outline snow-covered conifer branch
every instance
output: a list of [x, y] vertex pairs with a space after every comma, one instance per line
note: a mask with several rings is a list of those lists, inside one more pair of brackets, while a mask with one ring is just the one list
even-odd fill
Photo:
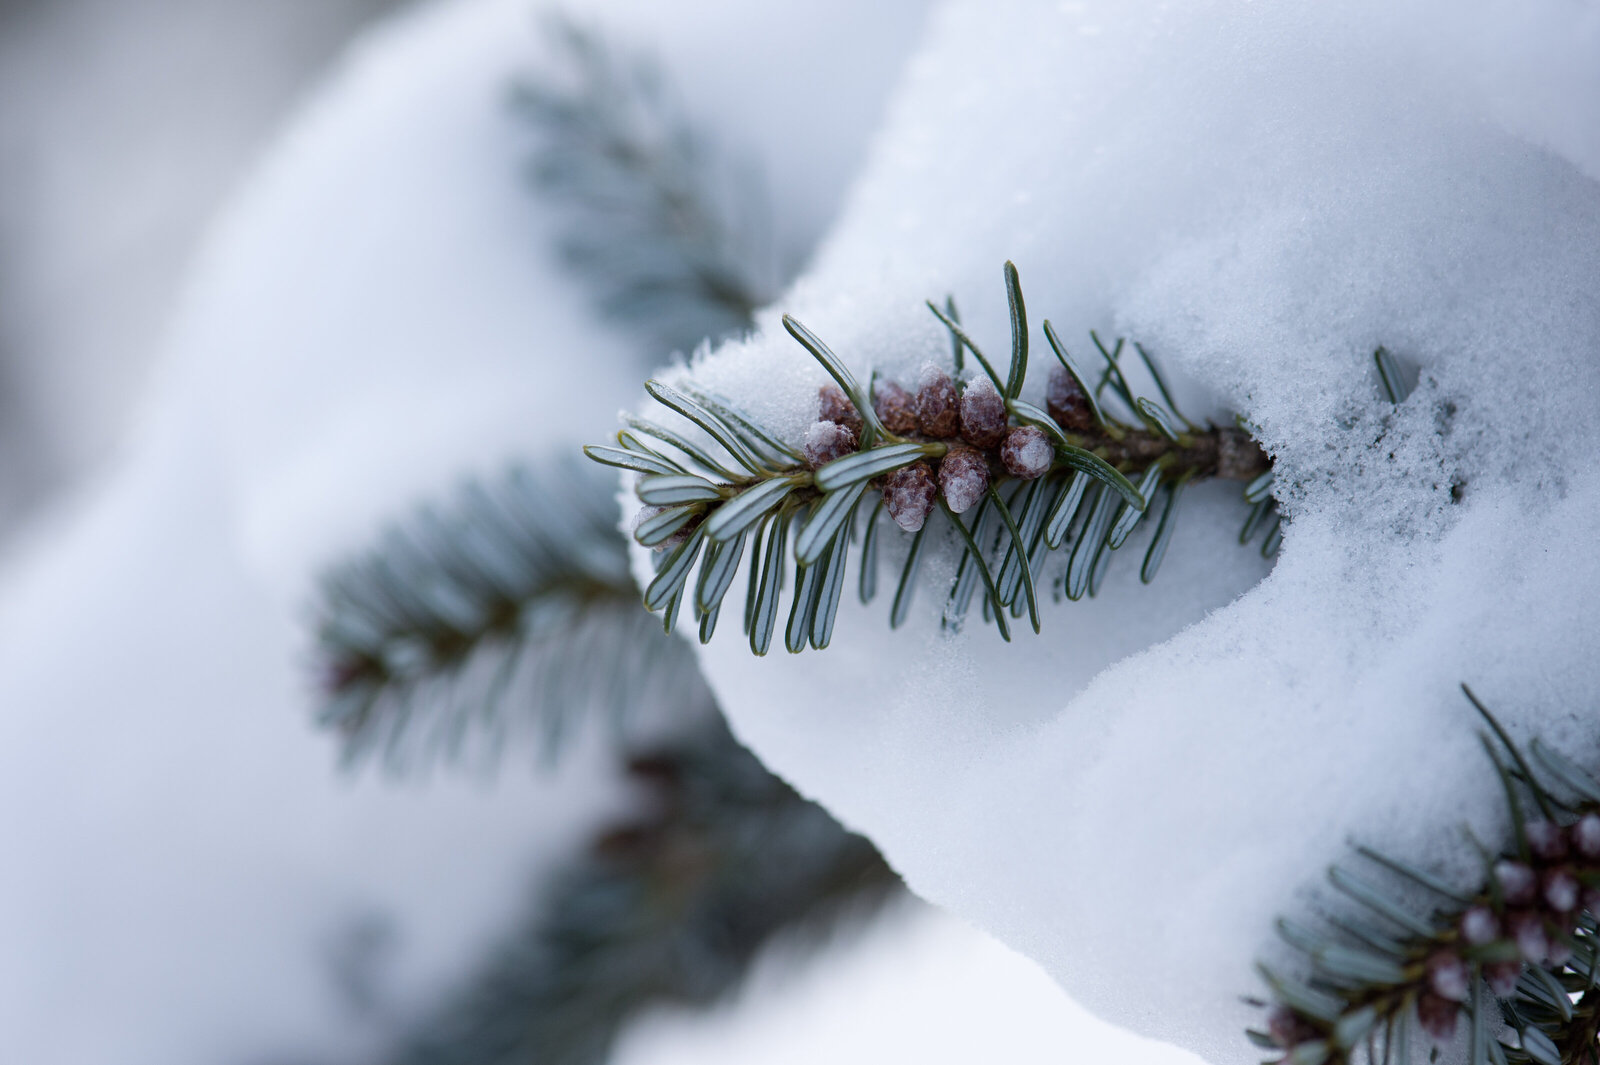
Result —
[[1003, 374], [963, 329], [953, 307], [928, 306], [951, 333], [957, 373], [967, 352], [983, 370], [969, 383], [930, 365], [913, 391], [891, 380], [860, 383], [821, 339], [787, 316], [786, 329], [835, 379], [819, 396], [819, 417], [798, 447], [779, 439], [724, 399], [689, 385], [646, 384], [652, 396], [688, 424], [682, 432], [639, 418], [628, 418], [615, 446], [589, 446], [591, 459], [640, 474], [635, 490], [646, 507], [634, 530], [639, 544], [658, 549], [657, 576], [644, 593], [647, 607], [663, 613], [669, 631], [687, 601], [707, 642], [747, 549], [751, 559], [742, 625], [755, 654], [765, 654], [777, 632], [782, 570], [792, 549], [796, 570], [784, 644], [792, 652], [827, 647], [843, 587], [847, 555], [859, 534], [862, 547], [859, 588], [863, 602], [875, 595], [877, 546], [887, 519], [915, 540], [898, 582], [891, 624], [902, 620], [921, 559], [926, 520], [938, 507], [964, 551], [944, 615], [947, 626], [960, 626], [980, 582], [985, 614], [1009, 640], [1008, 619], [1024, 616], [1039, 631], [1040, 574], [1047, 554], [1065, 552], [1067, 566], [1052, 588], [1056, 599], [1095, 595], [1112, 556], [1147, 519], [1156, 525], [1140, 567], [1144, 581], [1154, 578], [1172, 534], [1182, 490], [1194, 480], [1212, 477], [1246, 481], [1245, 499], [1254, 505], [1240, 541], [1267, 526], [1266, 553], [1279, 543], [1268, 458], [1240, 428], [1197, 425], [1178, 410], [1156, 363], [1140, 345], [1132, 346], [1156, 383], [1162, 401], [1135, 394], [1123, 369], [1124, 341], [1108, 346], [1090, 334], [1101, 363], [1093, 376], [1080, 368], [1047, 320], [1042, 329], [1054, 356], [1044, 410], [1019, 398], [1029, 369], [1029, 327], [1017, 272], [1008, 262], [1004, 273], [1012, 321], [1012, 349]]
[[709, 137], [682, 114], [664, 78], [648, 57], [620, 53], [599, 36], [564, 17], [551, 16], [548, 34], [566, 78], [526, 79], [515, 88], [514, 104], [539, 134], [530, 176], [542, 195], [562, 206], [558, 243], [569, 266], [590, 285], [605, 317], [626, 323], [642, 336], [653, 359], [747, 327], [755, 310], [771, 301], [786, 279], [774, 241], [764, 183], [752, 169], [735, 167], [717, 154]]
[[629, 775], [650, 792], [648, 813], [603, 831], [583, 858], [563, 868], [525, 921], [458, 995], [384, 1059], [392, 1065], [602, 1065], [622, 1024], [650, 1005], [710, 1005], [738, 985], [760, 948], [777, 935], [817, 939], [846, 918], [864, 916], [897, 890], [899, 882], [867, 840], [844, 831], [822, 808], [804, 800], [735, 742], [719, 718], [714, 716], [678, 742], [629, 759]]
[[533, 731], [547, 748], [561, 741], [575, 713], [594, 707], [619, 716], [646, 698], [694, 704], [710, 701], [689, 652], [661, 637], [638, 608], [622, 538], [615, 528], [612, 486], [589, 465], [565, 460], [537, 472], [519, 468], [489, 484], [468, 484], [449, 508], [427, 508], [390, 530], [368, 554], [335, 567], [322, 581], [315, 657], [325, 700], [320, 721], [343, 736], [347, 760], [381, 757], [392, 769], [412, 768], [440, 754], [459, 758], [466, 750], [491, 756], [512, 731]]
[[[1472, 1065], [1593, 1065], [1600, 1027], [1600, 779], [1535, 738], [1525, 755], [1469, 689], [1465, 692], [1488, 726], [1481, 738], [1506, 799], [1514, 839], [1497, 852], [1480, 846], [1484, 877], [1476, 889], [1462, 890], [1403, 860], [1362, 847], [1360, 871], [1335, 866], [1329, 873], [1333, 886], [1351, 905], [1314, 927], [1280, 920], [1280, 935], [1307, 961], [1307, 975], [1298, 979], [1260, 967], [1275, 999], [1265, 1031], [1250, 1031], [1250, 1039], [1294, 1065], [1323, 1065], [1363, 1058], [1372, 1065], [1409, 1062], [1413, 1045], [1425, 1040], [1440, 1048], [1453, 1045], [1463, 1013], [1467, 1020], [1466, 1060]], [[1496, 1013], [1508, 1025], [1509, 1040], [1496, 1039]], [[1428, 911], [1417, 906], [1418, 895], [1434, 904]]]

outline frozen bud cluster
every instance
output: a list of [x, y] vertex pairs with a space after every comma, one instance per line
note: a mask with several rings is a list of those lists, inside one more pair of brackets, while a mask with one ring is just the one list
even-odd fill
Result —
[[962, 437], [976, 448], [987, 449], [998, 445], [1005, 438], [1008, 427], [1008, 411], [1004, 400], [987, 377], [978, 377], [965, 391], [960, 400], [960, 424]]
[[921, 529], [935, 504], [936, 485], [928, 466], [921, 462], [893, 471], [886, 479], [883, 490], [884, 504], [892, 520], [905, 532], [915, 532]]
[[1049, 438], [1043, 430], [1035, 426], [1025, 426], [1012, 429], [1007, 433], [1001, 448], [1001, 459], [1008, 473], [1021, 479], [1035, 479], [1049, 471], [1054, 461], [1054, 451]]
[[1466, 961], [1450, 951], [1442, 950], [1430, 955], [1425, 965], [1428, 989], [1434, 994], [1449, 1001], [1464, 1002], [1469, 997], [1470, 985], [1470, 969]]
[[1046, 396], [1047, 412], [1068, 431], [1081, 432], [1089, 430], [1094, 424], [1094, 417], [1086, 395], [1074, 376], [1062, 366], [1056, 365], [1051, 368], [1048, 380]]
[[960, 429], [960, 401], [954, 381], [949, 374], [930, 363], [923, 370], [915, 402], [919, 430], [930, 438], [943, 439], [955, 436]]
[[858, 410], [840, 387], [835, 384], [828, 384], [819, 388], [818, 419], [823, 422], [832, 422], [850, 429], [858, 437], [863, 427], [863, 420]]
[[847, 426], [831, 420], [815, 422], [808, 430], [803, 440], [802, 449], [806, 461], [811, 468], [815, 469], [855, 451], [858, 440], [857, 433]]
[[1541, 820], [1529, 822], [1525, 826], [1525, 836], [1532, 854], [1543, 861], [1558, 861], [1567, 855], [1567, 845], [1566, 834], [1560, 826], [1550, 821]]
[[1591, 860], [1600, 860], [1600, 815], [1591, 812], [1586, 814], [1571, 827], [1571, 835], [1574, 848], [1583, 858]]
[[918, 422], [915, 398], [896, 382], [887, 381], [878, 386], [874, 400], [874, 407], [879, 419], [887, 430], [898, 435], [907, 435], [917, 431]]
[[939, 483], [940, 489], [950, 509], [957, 514], [964, 513], [979, 501], [987, 490], [990, 481], [988, 463], [980, 452], [970, 447], [957, 446], [951, 448], [942, 461], [939, 470]]

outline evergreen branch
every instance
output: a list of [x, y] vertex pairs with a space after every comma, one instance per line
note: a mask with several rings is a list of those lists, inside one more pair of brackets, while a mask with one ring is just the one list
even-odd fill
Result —
[[518, 84], [512, 102], [539, 134], [530, 174], [539, 191], [562, 205], [559, 245], [567, 264], [595, 290], [597, 304], [606, 316], [626, 323], [643, 337], [652, 356], [691, 349], [707, 337], [720, 338], [749, 328], [755, 310], [771, 301], [787, 278], [779, 267], [769, 221], [771, 214], [763, 184], [749, 172], [737, 173], [717, 156], [711, 140], [685, 118], [657, 66], [643, 55], [618, 54], [596, 34], [559, 15], [551, 17], [547, 28], [556, 53], [555, 76]]
[[[1468, 1062], [1479, 1065], [1594, 1065], [1600, 1045], [1600, 786], [1600, 780], [1535, 740], [1528, 759], [1485, 707], [1464, 685], [1467, 696], [1486, 724], [1485, 748], [1504, 788], [1514, 839], [1497, 855], [1483, 852], [1484, 878], [1475, 890], [1463, 891], [1398, 858], [1358, 848], [1372, 872], [1359, 876], [1339, 866], [1329, 871], [1332, 884], [1356, 906], [1352, 913], [1328, 918], [1324, 932], [1281, 920], [1279, 933], [1308, 963], [1309, 977], [1300, 981], [1261, 969], [1276, 999], [1265, 1030], [1248, 1033], [1255, 1045], [1281, 1052], [1276, 1060], [1301, 1065], [1340, 1065], [1363, 1056], [1371, 1064], [1407, 1062], [1413, 1026], [1438, 1047], [1451, 1043], [1463, 1014], [1469, 1022]], [[1490, 1038], [1490, 997], [1516, 1038], [1511, 1045]], [[1420, 893], [1439, 902], [1425, 914], [1410, 899]], [[1549, 789], [1534, 771], [1534, 762], [1565, 794]], [[1525, 798], [1532, 799], [1533, 819], [1524, 821]]]
[[[616, 531], [610, 480], [589, 464], [563, 462], [536, 473], [516, 469], [489, 486], [468, 484], [448, 511], [426, 509], [388, 533], [368, 555], [342, 564], [322, 578], [315, 659], [324, 701], [319, 722], [342, 735], [347, 762], [379, 757], [393, 770], [412, 768], [439, 755], [458, 758], [471, 749], [492, 756], [513, 728], [531, 728], [548, 751], [560, 743], [578, 711], [597, 707], [617, 717], [644, 704], [694, 702], [705, 696], [691, 655], [675, 641], [661, 640], [638, 610], [623, 537]], [[520, 718], [503, 712], [507, 706], [528, 708]]]
[[[865, 387], [819, 337], [788, 315], [784, 327], [834, 380], [819, 396], [819, 418], [798, 448], [784, 442], [725, 400], [693, 389], [648, 382], [650, 394], [691, 426], [684, 433], [632, 417], [617, 444], [585, 448], [592, 460], [638, 473], [636, 492], [648, 507], [635, 530], [637, 542], [663, 552], [645, 602], [671, 625], [699, 552], [721, 560], [718, 548], [770, 524], [765, 551], [752, 551], [751, 593], [744, 626], [756, 654], [766, 652], [775, 624], [787, 540], [792, 530], [796, 571], [785, 643], [791, 653], [825, 644], [840, 598], [836, 593], [861, 506], [867, 507], [863, 566], [876, 565], [879, 509], [915, 540], [898, 583], [890, 625], [905, 619], [926, 521], [938, 504], [962, 550], [945, 613], [946, 626], [960, 626], [981, 576], [984, 614], [1009, 639], [1008, 614], [1039, 626], [1037, 588], [1047, 554], [1067, 552], [1067, 568], [1055, 584], [1056, 599], [1094, 596], [1113, 555], [1152, 514], [1159, 525], [1140, 570], [1145, 582], [1153, 578], [1170, 541], [1182, 485], [1207, 477], [1246, 481], [1251, 511], [1241, 543], [1265, 528], [1267, 555], [1281, 542], [1268, 459], [1241, 428], [1198, 426], [1178, 410], [1152, 356], [1135, 344], [1163, 399], [1136, 396], [1119, 363], [1122, 341], [1108, 349], [1091, 333], [1106, 368], [1092, 388], [1047, 320], [1042, 328], [1059, 365], [1051, 368], [1044, 410], [1019, 398], [1029, 369], [1027, 313], [1015, 267], [1007, 262], [1004, 273], [1012, 328], [1010, 360], [1003, 376], [956, 319], [953, 301], [928, 307], [950, 332], [956, 367], [968, 351], [983, 373], [966, 385], [940, 370], [925, 375], [916, 392], [876, 377]], [[731, 580], [702, 581], [691, 605], [706, 641]], [[876, 593], [876, 572], [862, 572], [862, 600]], [[976, 508], [970, 523], [957, 516]]]
[[629, 760], [630, 775], [653, 792], [653, 813], [606, 830], [580, 862], [563, 870], [525, 922], [460, 994], [383, 1059], [389, 1065], [601, 1065], [625, 1022], [652, 1005], [710, 1005], [737, 986], [762, 947], [781, 935], [814, 942], [847, 918], [864, 915], [897, 891], [899, 881], [865, 839], [845, 832], [827, 813], [772, 776], [714, 719], [682, 742]]

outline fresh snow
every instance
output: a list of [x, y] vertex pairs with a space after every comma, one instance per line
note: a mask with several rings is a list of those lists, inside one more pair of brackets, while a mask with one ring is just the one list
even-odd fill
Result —
[[[1009, 647], [974, 616], [960, 636], [940, 635], [938, 617], [954, 550], [927, 566], [912, 619], [891, 633], [886, 595], [868, 607], [846, 602], [827, 652], [754, 658], [736, 632], [720, 634], [701, 658], [740, 735], [771, 765], [879, 844], [916, 891], [974, 921], [1036, 960], [1096, 1014], [1223, 1062], [1256, 1060], [1241, 1031], [1260, 1017], [1240, 997], [1263, 992], [1251, 962], [1274, 955], [1273, 917], [1307, 912], [1327, 867], [1359, 840], [1459, 876], [1475, 864], [1459, 826], [1501, 839], [1501, 798], [1458, 683], [1470, 682], [1521, 739], [1540, 734], [1591, 764], [1599, 761], [1590, 713], [1600, 682], [1592, 635], [1600, 572], [1592, 551], [1600, 507], [1600, 394], [1600, 5], [1569, 0], [1384, 3], [1380, 0], [1036, 3], [953, 0], [939, 8], [848, 206], [813, 268], [768, 315], [759, 334], [700, 360], [692, 375], [798, 441], [826, 375], [778, 326], [778, 311], [792, 312], [857, 370], [909, 382], [926, 359], [948, 359], [948, 339], [922, 302], [953, 294], [979, 343], [1002, 356], [1008, 346], [1001, 262], [1017, 262], [1035, 333], [1046, 316], [1085, 363], [1090, 328], [1140, 339], [1165, 362], [1190, 417], [1245, 415], [1278, 462], [1280, 502], [1292, 519], [1275, 567], [1234, 542], [1244, 513], [1235, 484], [1191, 490], [1162, 573], [1148, 589], [1137, 581], [1138, 538], [1116, 560], [1097, 601], [1047, 608], [1042, 637], [1023, 630]], [[1383, 343], [1420, 376], [1418, 390], [1397, 409], [1382, 400], [1371, 353]]]

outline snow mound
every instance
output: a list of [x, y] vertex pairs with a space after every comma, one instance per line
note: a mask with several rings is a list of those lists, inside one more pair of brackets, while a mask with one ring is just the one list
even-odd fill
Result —
[[[1044, 634], [1004, 645], [982, 625], [944, 637], [936, 624], [952, 552], [926, 571], [917, 609], [901, 632], [888, 631], [886, 602], [844, 606], [827, 653], [754, 659], [736, 633], [719, 635], [701, 658], [740, 735], [773, 767], [878, 843], [918, 892], [970, 918], [1035, 959], [1100, 1015], [1223, 1061], [1253, 1061], [1240, 995], [1261, 991], [1250, 963], [1270, 948], [1272, 917], [1300, 906], [1351, 837], [1454, 870], [1462, 816], [1493, 837], [1500, 803], [1458, 682], [1469, 681], [1522, 739], [1536, 731], [1588, 758], [1595, 738], [1579, 724], [1600, 683], [1589, 629], [1600, 573], [1591, 548], [1600, 506], [1595, 410], [1600, 364], [1600, 6], [1566, 0], [1441, 2], [951, 2], [940, 8], [847, 211], [814, 267], [749, 338], [698, 361], [691, 374], [798, 441], [825, 375], [777, 324], [777, 310], [792, 312], [853, 366], [910, 382], [926, 359], [947, 360], [948, 338], [921, 302], [953, 293], [980, 344], [1006, 349], [1002, 260], [1017, 262], [1034, 323], [1048, 316], [1071, 348], [1091, 327], [1140, 339], [1165, 361], [1190, 416], [1246, 415], [1278, 463], [1280, 501], [1292, 519], [1275, 569], [1233, 542], [1242, 514], [1235, 486], [1193, 491], [1160, 577], [1147, 589], [1119, 558], [1097, 600], [1047, 610]], [[1419, 371], [1419, 389], [1396, 408], [1381, 397], [1371, 353], [1382, 343]]]

